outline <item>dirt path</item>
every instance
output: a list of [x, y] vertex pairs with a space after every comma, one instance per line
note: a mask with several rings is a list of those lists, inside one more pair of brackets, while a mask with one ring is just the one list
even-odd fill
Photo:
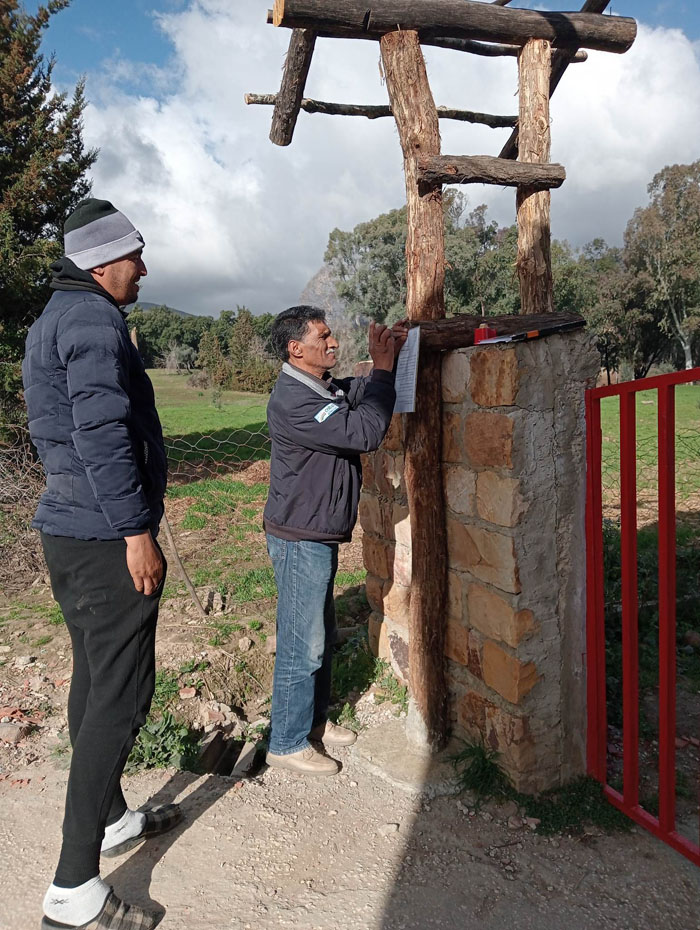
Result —
[[[163, 930], [278, 930], [409, 930], [439, 927], [449, 930], [561, 930], [562, 926], [577, 930], [656, 930], [663, 925], [679, 930], [699, 929], [700, 871], [647, 834], [636, 830], [626, 835], [547, 839], [523, 829], [509, 829], [504, 810], [490, 807], [475, 814], [457, 797], [426, 801], [403, 792], [367, 772], [356, 752], [343, 751], [340, 777], [310, 781], [267, 769], [251, 781], [159, 771], [136, 777], [128, 783], [128, 796], [135, 806], [152, 797], [160, 803], [180, 799], [185, 812], [184, 824], [165, 839], [154, 840], [115, 862], [106, 861], [104, 873], [119, 895], [164, 910]], [[37, 930], [44, 891], [57, 858], [66, 774], [48, 762], [36, 762], [0, 784], [0, 929]]]

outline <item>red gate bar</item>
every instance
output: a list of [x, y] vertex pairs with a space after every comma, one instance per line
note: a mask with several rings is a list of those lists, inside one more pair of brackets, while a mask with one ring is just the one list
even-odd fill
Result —
[[588, 439], [587, 448], [587, 491], [586, 530], [587, 552], [587, 600], [589, 605], [586, 635], [588, 660], [587, 665], [587, 686], [588, 720], [587, 749], [588, 771], [598, 780], [604, 783], [606, 779], [606, 736], [607, 730], [605, 656], [603, 553], [601, 472], [602, 464], [602, 436], [600, 412], [600, 402], [593, 399], [589, 390], [586, 395], [586, 412]]
[[659, 570], [659, 822], [662, 829], [671, 832], [675, 829], [675, 748], [676, 726], [676, 522], [675, 499], [675, 389], [672, 384], [658, 390], [658, 470], [659, 518], [658, 528]]
[[638, 754], [639, 750], [638, 589], [637, 555], [636, 422], [636, 393], [629, 392], [620, 396], [621, 559], [622, 586], [622, 674], [623, 696], [623, 767], [625, 804], [630, 807], [637, 807], [639, 800]]
[[[603, 784], [606, 798], [642, 827], [700, 866], [700, 845], [677, 833], [675, 826], [676, 639], [675, 397], [675, 385], [700, 381], [700, 368], [591, 390], [586, 393], [587, 445], [587, 629], [588, 771]], [[659, 818], [639, 806], [638, 730], [639, 722], [637, 557], [635, 401], [637, 392], [656, 390], [658, 399], [659, 693]], [[607, 785], [607, 730], [605, 647], [605, 611], [602, 520], [602, 441], [600, 399], [613, 396], [620, 397], [620, 445], [623, 673], [623, 793]]]

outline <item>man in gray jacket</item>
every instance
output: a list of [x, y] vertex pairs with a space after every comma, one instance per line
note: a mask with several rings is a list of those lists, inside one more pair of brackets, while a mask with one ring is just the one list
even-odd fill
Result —
[[278, 591], [277, 648], [274, 676], [268, 765], [311, 775], [332, 775], [338, 772], [338, 762], [316, 750], [310, 740], [330, 745], [351, 745], [356, 734], [327, 720], [330, 696], [332, 648], [336, 638], [333, 586], [338, 562], [338, 543], [349, 541], [356, 521], [362, 478], [359, 454], [377, 450], [389, 428], [395, 401], [393, 369], [396, 355], [407, 334], [401, 323], [392, 329], [374, 323], [370, 326], [369, 349], [375, 368], [368, 378], [334, 380], [329, 373], [336, 364], [337, 343], [328, 326], [322, 309], [302, 305], [280, 313], [272, 326], [271, 343], [284, 364], [268, 405], [268, 422], [272, 445], [270, 491], [263, 518]]

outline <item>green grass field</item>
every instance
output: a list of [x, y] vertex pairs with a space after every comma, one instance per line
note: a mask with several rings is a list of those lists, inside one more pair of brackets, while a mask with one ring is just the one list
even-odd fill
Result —
[[168, 456], [171, 462], [194, 462], [206, 460], [238, 462], [269, 458], [269, 442], [266, 423], [266, 411], [268, 396], [243, 392], [202, 390], [187, 385], [188, 375], [158, 369], [148, 371], [154, 386], [157, 405], [166, 441]]
[[[678, 508], [682, 509], [690, 504], [693, 495], [700, 491], [700, 385], [689, 384], [676, 386], [676, 485]], [[640, 503], [655, 507], [658, 463], [657, 391], [644, 391], [637, 395], [636, 411], [638, 467], [637, 480]], [[602, 452], [602, 478], [605, 500], [612, 504], [619, 495], [620, 435], [619, 397], [609, 397], [601, 400]]]

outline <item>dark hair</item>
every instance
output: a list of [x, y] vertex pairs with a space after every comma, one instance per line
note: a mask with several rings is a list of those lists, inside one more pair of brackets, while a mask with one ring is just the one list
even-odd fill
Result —
[[319, 308], [307, 305], [300, 305], [285, 310], [278, 314], [272, 325], [269, 338], [269, 345], [276, 357], [285, 362], [289, 360], [288, 345], [290, 341], [302, 341], [308, 330], [308, 323], [313, 322], [326, 322], [325, 311]]

